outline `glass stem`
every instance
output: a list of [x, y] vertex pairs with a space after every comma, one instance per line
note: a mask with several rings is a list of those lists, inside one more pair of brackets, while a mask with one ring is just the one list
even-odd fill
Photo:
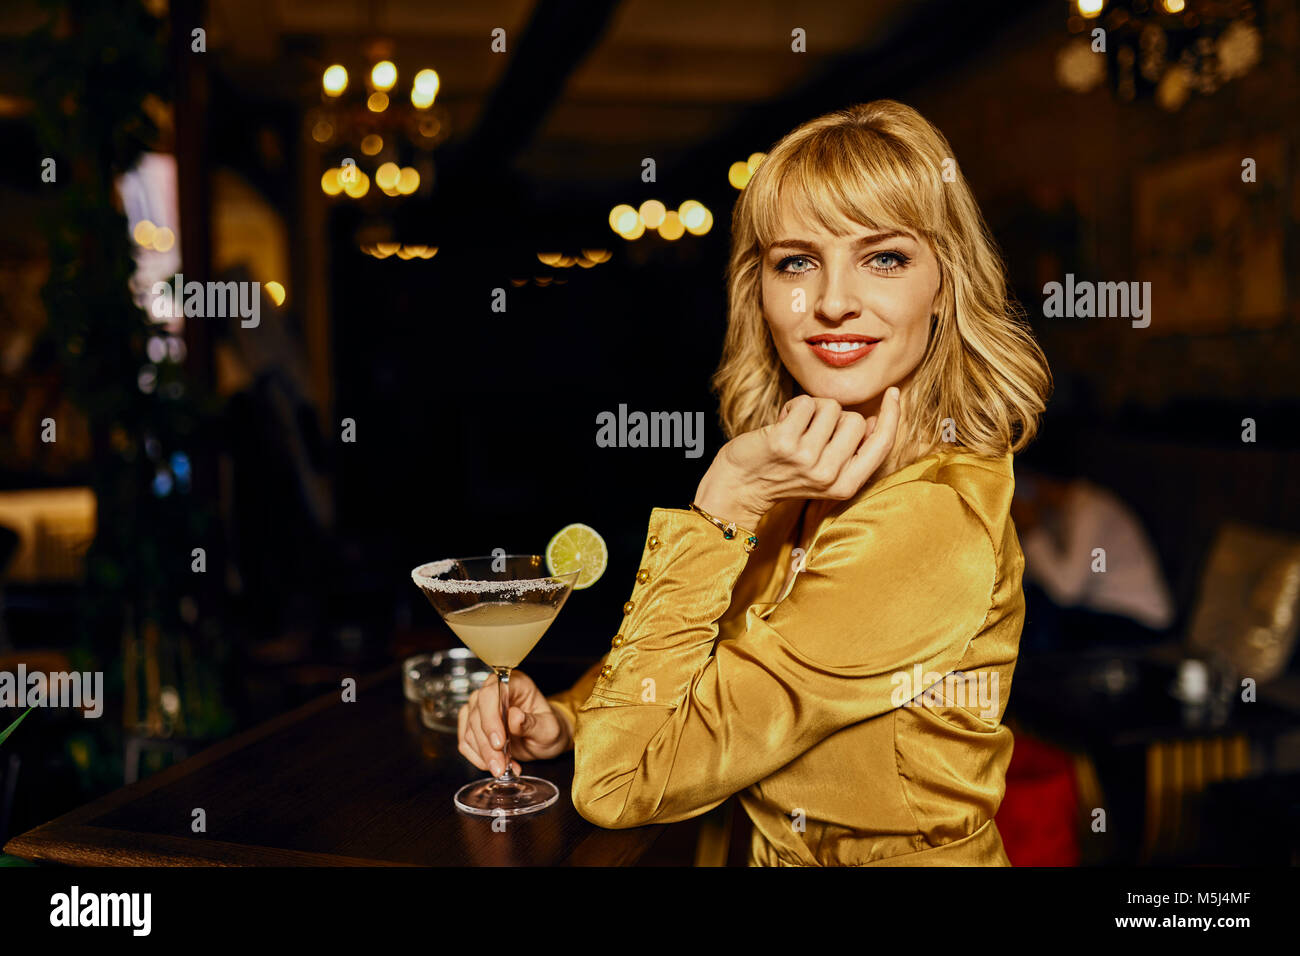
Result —
[[508, 717], [509, 707], [508, 703], [510, 668], [494, 668], [500, 684], [499, 695], [501, 718], [503, 730], [502, 737], [503, 773], [496, 778], [497, 782], [502, 784], [513, 783], [518, 779], [511, 769], [510, 742], [510, 737]]

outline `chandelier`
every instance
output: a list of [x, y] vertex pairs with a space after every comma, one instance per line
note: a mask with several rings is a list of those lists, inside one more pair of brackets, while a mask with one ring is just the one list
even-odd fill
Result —
[[360, 200], [377, 192], [393, 198], [431, 191], [433, 178], [433, 150], [450, 135], [447, 109], [436, 103], [441, 81], [436, 71], [426, 66], [409, 75], [380, 48], [373, 49], [368, 68], [354, 64], [352, 72], [342, 63], [328, 64], [320, 74], [319, 105], [307, 112], [307, 128], [312, 139], [319, 145], [329, 166], [322, 171], [321, 188], [329, 196]]
[[1125, 103], [1148, 97], [1164, 110], [1178, 111], [1193, 94], [1211, 95], [1227, 82], [1245, 75], [1259, 63], [1263, 46], [1254, 4], [1248, 0], [1073, 0], [1066, 28], [1076, 36], [1058, 54], [1055, 74], [1063, 87], [1085, 93], [1107, 81], [1117, 98]]

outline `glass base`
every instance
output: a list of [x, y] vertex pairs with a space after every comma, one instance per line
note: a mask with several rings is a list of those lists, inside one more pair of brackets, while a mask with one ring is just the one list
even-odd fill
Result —
[[513, 816], [539, 811], [555, 803], [559, 795], [558, 789], [545, 779], [529, 776], [518, 776], [508, 783], [498, 782], [494, 777], [465, 785], [455, 794], [454, 802], [458, 809], [468, 813], [486, 816]]

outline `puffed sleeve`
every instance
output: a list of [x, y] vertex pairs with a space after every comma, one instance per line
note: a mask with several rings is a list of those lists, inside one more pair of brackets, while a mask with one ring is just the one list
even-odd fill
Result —
[[925, 688], [900, 694], [919, 664], [923, 674], [953, 672], [992, 606], [997, 567], [992, 542], [981, 521], [949, 485], [914, 480], [889, 487], [855, 502], [822, 529], [790, 594], [764, 617], [762, 604], [747, 610], [744, 631], [713, 646], [717, 620], [728, 607], [731, 589], [747, 558], [739, 537], [727, 541], [715, 527], [689, 510], [654, 509], [641, 565], [649, 578], [635, 587], [623, 621], [623, 644], [611, 650], [589, 698], [576, 711], [574, 803], [583, 818], [603, 827], [620, 828], [690, 819], [770, 775], [839, 729], [889, 711]]

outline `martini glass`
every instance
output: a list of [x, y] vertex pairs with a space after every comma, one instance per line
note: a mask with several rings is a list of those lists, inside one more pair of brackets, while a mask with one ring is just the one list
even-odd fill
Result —
[[508, 717], [509, 676], [547, 630], [577, 582], [581, 568], [560, 574], [549, 574], [540, 555], [503, 555], [434, 561], [413, 569], [412, 578], [459, 639], [498, 675], [501, 718], [504, 731], [503, 749], [504, 773], [466, 785], [454, 795], [455, 806], [468, 813], [487, 816], [511, 816], [540, 811], [558, 800], [558, 788], [539, 777], [515, 775], [511, 769]]

